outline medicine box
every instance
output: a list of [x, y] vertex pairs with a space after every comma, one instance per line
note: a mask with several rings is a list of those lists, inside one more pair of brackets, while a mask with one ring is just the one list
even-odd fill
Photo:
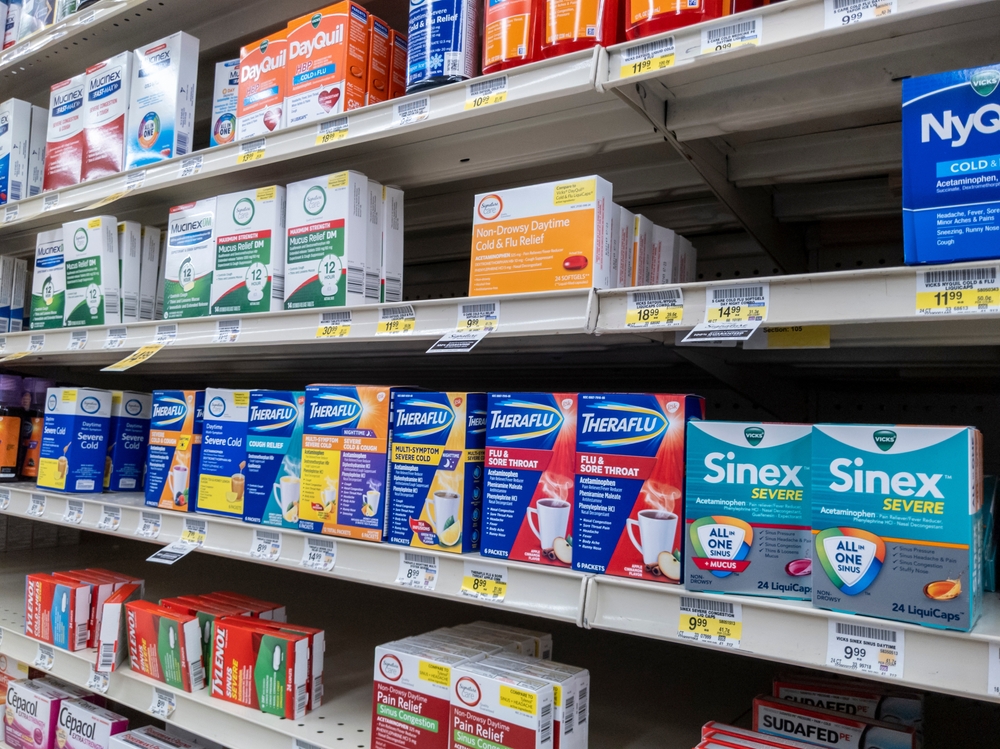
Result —
[[81, 179], [85, 148], [85, 98], [86, 74], [80, 74], [51, 86], [47, 124], [46, 151], [44, 162], [43, 190], [48, 191], [78, 184]]
[[108, 451], [104, 488], [109, 491], [138, 491], [143, 487], [152, 404], [152, 394], [130, 391], [112, 391], [112, 401]]
[[119, 324], [121, 320], [120, 299], [119, 257], [117, 234], [117, 220], [110, 216], [98, 216], [63, 224], [64, 252], [66, 287], [64, 309], [63, 327]]
[[63, 327], [65, 296], [65, 272], [63, 234], [62, 227], [46, 232], [41, 232], [37, 235], [29, 321], [31, 330], [42, 330]]
[[206, 316], [210, 314], [212, 289], [216, 255], [216, 198], [209, 198], [170, 208], [167, 242], [164, 261], [163, 304], [163, 319], [173, 319]]
[[238, 138], [242, 140], [269, 134], [286, 126], [286, 112], [285, 95], [287, 83], [288, 42], [285, 29], [242, 48], [240, 53], [239, 89], [236, 95]]
[[47, 390], [37, 486], [42, 488], [56, 491], [98, 493], [103, 490], [112, 403], [112, 391], [85, 388], [53, 387]]
[[205, 671], [203, 663], [198, 621], [196, 617], [182, 614], [146, 601], [131, 601], [125, 605], [131, 669], [135, 672], [187, 692], [197, 691], [205, 687]]
[[209, 146], [213, 147], [231, 142], [237, 138], [237, 111], [238, 91], [240, 80], [240, 59], [233, 59], [216, 63], [212, 104], [212, 114]]
[[247, 437], [250, 397], [250, 391], [209, 388], [205, 391], [205, 412], [202, 430], [202, 442], [199, 473], [198, 512], [239, 519], [243, 517], [246, 481], [247, 449]]
[[198, 473], [200, 462], [205, 391], [158, 390], [153, 393], [145, 487], [145, 504], [152, 507], [193, 512], [198, 509]]
[[29, 154], [32, 117], [32, 106], [27, 102], [17, 99], [9, 99], [0, 104], [0, 205], [27, 197], [29, 179]]
[[250, 411], [248, 424], [247, 447], [246, 489], [243, 521], [267, 526], [298, 528], [301, 479], [302, 442], [304, 426], [305, 391], [253, 390], [250, 394]]
[[85, 583], [59, 579], [47, 574], [28, 574], [26, 579], [25, 606], [25, 636], [70, 651], [82, 650], [87, 647], [89, 633], [90, 599], [91, 587]]
[[125, 51], [87, 69], [86, 76], [84, 127], [85, 148], [82, 169], [82, 181], [122, 172], [125, 162], [125, 146], [132, 74], [133, 55], [131, 51]]
[[142, 227], [138, 222], [124, 221], [117, 224], [117, 239], [119, 263], [119, 273], [121, 300], [121, 323], [139, 322], [139, 303], [141, 263]]

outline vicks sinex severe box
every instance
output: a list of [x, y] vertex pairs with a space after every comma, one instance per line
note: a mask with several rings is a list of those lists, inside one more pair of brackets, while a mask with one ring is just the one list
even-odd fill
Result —
[[112, 402], [112, 391], [86, 388], [54, 387], [47, 390], [39, 469], [37, 483], [39, 488], [70, 492], [101, 492], [103, 487]]
[[250, 391], [209, 388], [205, 390], [205, 405], [199, 474], [198, 512], [242, 519], [243, 515], [246, 480], [245, 470], [247, 463], [247, 434], [249, 413]]
[[243, 521], [269, 526], [298, 528], [301, 476], [302, 444], [304, 425], [305, 391], [253, 390], [250, 395], [250, 411], [247, 436], [246, 488]]
[[152, 394], [130, 391], [113, 391], [109, 432], [107, 462], [104, 480], [104, 488], [109, 491], [137, 491], [143, 486], [152, 403]]
[[163, 319], [189, 318], [209, 315], [216, 254], [215, 230], [217, 199], [213, 197], [171, 208], [170, 212], [163, 270], [164, 274], [163, 291]]
[[200, 391], [154, 390], [145, 483], [145, 502], [147, 506], [193, 512], [197, 510], [200, 459], [205, 391]]
[[116, 218], [109, 216], [97, 216], [91, 218], [63, 224], [64, 256], [66, 286], [63, 327], [116, 324], [120, 322], [120, 295], [119, 260]]
[[31, 330], [42, 330], [63, 327], [65, 296], [65, 272], [63, 234], [62, 227], [46, 232], [41, 232], [37, 235], [29, 323]]
[[236, 119], [239, 81], [240, 77], [240, 63], [239, 59], [216, 62], [209, 146], [213, 147], [231, 142], [236, 138], [237, 132], [237, 119]]

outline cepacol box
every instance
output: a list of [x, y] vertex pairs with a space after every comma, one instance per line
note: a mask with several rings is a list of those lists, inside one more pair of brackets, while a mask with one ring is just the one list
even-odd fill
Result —
[[686, 422], [704, 418], [704, 400], [698, 396], [654, 394], [580, 394], [576, 429], [575, 508], [573, 527], [573, 569], [672, 583], [680, 583], [684, 504], [683, 499]]
[[205, 670], [203, 665], [198, 621], [196, 617], [184, 614], [144, 601], [134, 601], [126, 604], [127, 627], [131, 670], [188, 692], [196, 691], [205, 688]]
[[60, 689], [33, 681], [17, 681], [10, 683], [7, 690], [4, 723], [6, 745], [14, 749], [52, 749], [55, 745], [56, 728], [60, 706], [64, 700], [70, 699], [71, 695]]
[[753, 712], [753, 728], [758, 732], [786, 737], [821, 746], [851, 749], [914, 749], [918, 748], [914, 728], [868, 719], [849, 716], [838, 712], [803, 706], [776, 698], [760, 696], [754, 699]]
[[572, 536], [573, 495], [577, 406], [577, 393], [488, 393], [487, 422], [481, 555], [567, 567], [573, 563]]
[[451, 706], [449, 731], [452, 749], [499, 745], [513, 749], [548, 749], [553, 744], [553, 712], [554, 692], [553, 683], [489, 666], [483, 663], [463, 663], [451, 670]]
[[226, 617], [214, 623], [210, 686], [211, 696], [289, 719], [299, 719], [304, 716], [308, 705], [309, 677], [309, 635], [261, 627], [248, 617]]
[[81, 699], [62, 700], [59, 711], [55, 736], [57, 749], [107, 749], [111, 736], [126, 731], [128, 726], [128, 719], [116, 713]]
[[26, 582], [25, 619], [25, 635], [70, 651], [80, 650], [87, 647], [89, 632], [90, 602], [91, 586], [85, 583], [57, 579], [49, 574], [28, 574]]
[[879, 685], [858, 681], [847, 682], [810, 676], [776, 678], [773, 684], [773, 696], [811, 707], [815, 707], [870, 719], [874, 719], [913, 727], [919, 732], [923, 724], [924, 702], [923, 696], [918, 693], [885, 689]]

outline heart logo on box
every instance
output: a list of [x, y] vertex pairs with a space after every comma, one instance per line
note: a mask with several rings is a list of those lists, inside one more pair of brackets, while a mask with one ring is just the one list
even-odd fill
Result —
[[280, 122], [281, 112], [281, 107], [277, 108], [274, 108], [267, 111], [264, 116], [263, 122], [269, 131], [274, 131]]
[[336, 89], [321, 91], [318, 98], [320, 106], [327, 112], [330, 112], [337, 104], [341, 95], [340, 89]]

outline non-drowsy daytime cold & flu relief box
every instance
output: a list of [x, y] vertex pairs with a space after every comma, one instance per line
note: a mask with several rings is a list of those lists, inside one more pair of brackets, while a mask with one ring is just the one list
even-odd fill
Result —
[[203, 424], [205, 391], [191, 391], [161, 390], [153, 393], [152, 415], [150, 421], [149, 448], [146, 471], [145, 502], [147, 506], [193, 512], [197, 510], [198, 484]]
[[48, 388], [45, 404], [45, 414], [37, 483], [39, 488], [68, 492], [101, 492], [103, 488], [112, 405], [112, 391], [86, 388]]
[[142, 487], [147, 453], [147, 445], [152, 404], [152, 394], [129, 391], [113, 391], [109, 432], [107, 462], [105, 471], [104, 488], [110, 491], [137, 491]]

